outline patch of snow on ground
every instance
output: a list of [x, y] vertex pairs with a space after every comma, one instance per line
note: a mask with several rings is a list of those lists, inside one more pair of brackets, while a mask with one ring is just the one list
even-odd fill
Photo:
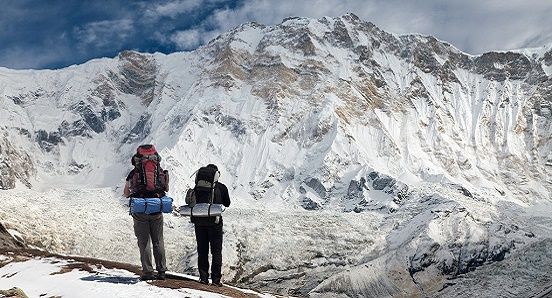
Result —
[[0, 289], [5, 289], [15, 287], [22, 289], [29, 297], [73, 297], [77, 298], [104, 297], [188, 297], [228, 297], [223, 295], [192, 289], [175, 289], [161, 288], [139, 280], [139, 277], [135, 274], [124, 270], [99, 268], [96, 273], [92, 273], [79, 270], [72, 270], [68, 272], [59, 271], [69, 262], [55, 259], [31, 259], [26, 261], [9, 263], [0, 269]]

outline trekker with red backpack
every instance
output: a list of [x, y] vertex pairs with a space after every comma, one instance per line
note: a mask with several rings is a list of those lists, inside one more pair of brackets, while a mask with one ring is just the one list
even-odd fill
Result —
[[[124, 196], [130, 198], [131, 213], [134, 223], [134, 231], [137, 239], [142, 267], [142, 274], [140, 278], [142, 280], [165, 279], [166, 263], [163, 234], [163, 212], [170, 212], [172, 208], [172, 198], [170, 203], [164, 203], [171, 205], [163, 207], [163, 201], [166, 197], [165, 194], [168, 190], [169, 179], [168, 172], [162, 169], [160, 165], [161, 158], [152, 144], [138, 146], [136, 154], [130, 159], [134, 168], [127, 176], [124, 191]], [[153, 252], [157, 273], [156, 277], [153, 273], [154, 269], [152, 263], [151, 257], [150, 238], [153, 248]], [[155, 207], [152, 201], [161, 203], [161, 207], [157, 206], [157, 209], [151, 209], [152, 206]], [[148, 201], [151, 203], [148, 208]], [[169, 209], [165, 211], [162, 209]]]

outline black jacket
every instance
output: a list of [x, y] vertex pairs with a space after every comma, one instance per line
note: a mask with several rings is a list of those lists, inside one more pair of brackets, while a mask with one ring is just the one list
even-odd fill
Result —
[[[222, 182], [217, 182], [215, 186], [215, 194], [213, 200], [213, 204], [221, 204], [226, 207], [230, 207], [230, 199], [227, 187]], [[196, 217], [192, 216], [191, 219], [192, 222], [197, 225], [206, 226], [217, 225], [216, 221], [216, 217]], [[222, 224], [222, 218], [220, 215], [218, 224]]]

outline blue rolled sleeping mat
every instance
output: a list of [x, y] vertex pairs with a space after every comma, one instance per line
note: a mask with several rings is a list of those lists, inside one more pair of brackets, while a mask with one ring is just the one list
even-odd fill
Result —
[[130, 214], [136, 213], [140, 213], [151, 214], [163, 212], [164, 213], [171, 213], [173, 208], [172, 207], [173, 199], [167, 196], [159, 198], [130, 198]]
[[184, 216], [205, 217], [220, 216], [225, 209], [223, 205], [221, 204], [197, 203], [193, 207], [188, 205], [181, 206], [179, 209], [179, 213]]

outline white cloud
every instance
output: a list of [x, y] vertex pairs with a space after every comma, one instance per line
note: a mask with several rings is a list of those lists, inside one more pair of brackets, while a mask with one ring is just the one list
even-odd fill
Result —
[[175, 18], [180, 15], [185, 14], [194, 13], [194, 11], [198, 11], [207, 6], [217, 3], [226, 1], [222, 0], [171, 0], [160, 3], [152, 3], [142, 4], [142, 8], [144, 11], [144, 16], [148, 18], [157, 19], [161, 17], [166, 17]]
[[202, 43], [201, 34], [200, 30], [196, 29], [189, 29], [191, 30], [180, 31], [175, 33], [170, 37], [171, 41], [175, 43], [179, 49], [185, 49], [183, 50], [192, 49], [198, 47]]
[[82, 46], [86, 47], [91, 46], [98, 48], [109, 47], [113, 48], [123, 44], [126, 39], [133, 30], [133, 21], [130, 19], [124, 19], [120, 20], [107, 20], [88, 23], [83, 26], [78, 27], [74, 29], [74, 33]]
[[146, 16], [157, 18], [158, 17], [169, 17], [173, 18], [181, 14], [190, 12], [198, 8], [203, 4], [204, 0], [180, 0], [178, 1], [170, 1], [165, 3], [155, 4], [151, 7], [147, 8], [146, 12]]
[[179, 50], [189, 50], [194, 49], [203, 44], [207, 42], [211, 39], [217, 36], [220, 33], [217, 31], [207, 30], [200, 28], [178, 31], [171, 35], [170, 40], [176, 45]]
[[381, 0], [368, 1], [364, 0], [304, 0], [300, 1], [290, 0], [271, 1], [267, 0], [247, 0], [235, 9], [223, 9], [213, 12], [200, 27], [210, 28], [217, 32], [223, 32], [245, 22], [254, 21], [270, 25], [278, 24], [283, 19], [289, 16], [296, 16], [318, 18], [325, 16], [337, 17], [350, 12], [357, 14], [361, 19], [372, 22], [386, 31], [399, 34], [416, 33], [428, 34], [449, 42], [463, 50], [474, 54], [492, 50], [504, 50], [525, 47], [533, 47], [552, 42], [550, 30], [552, 26], [552, 2], [548, 0], [523, 1], [519, 0], [490, 0], [486, 1], [472, 0], [425, 1]]
[[0, 52], [0, 66], [15, 69], [42, 69], [47, 65], [58, 62], [65, 59], [73, 53], [66, 47], [61, 45], [50, 45], [50, 47], [42, 47], [30, 48], [12, 47], [4, 49]]

